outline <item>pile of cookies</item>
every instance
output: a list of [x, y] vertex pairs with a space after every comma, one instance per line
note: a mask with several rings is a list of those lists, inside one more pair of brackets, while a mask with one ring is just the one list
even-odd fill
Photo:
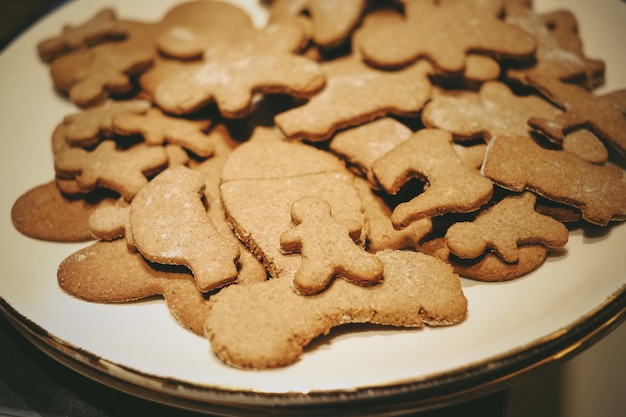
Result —
[[213, 351], [224, 363], [241, 368], [265, 369], [293, 364], [313, 339], [344, 323], [367, 323], [411, 327], [455, 325], [466, 319], [468, 306], [459, 277], [488, 282], [517, 279], [538, 268], [554, 250], [566, 247], [570, 228], [585, 222], [601, 226], [626, 219], [626, 89], [599, 96], [592, 90], [603, 83], [604, 62], [585, 56], [574, 16], [565, 10], [538, 15], [526, 0], [341, 0], [276, 0], [264, 2], [268, 23], [258, 28], [246, 10], [225, 1], [202, 0], [180, 3], [155, 23], [122, 18], [107, 8], [79, 26], [69, 26], [39, 44], [38, 54], [49, 66], [54, 87], [76, 105], [76, 112], [62, 119], [51, 136], [56, 178], [28, 191], [15, 202], [12, 212], [14, 226], [28, 237], [61, 242], [95, 241], [65, 259], [58, 269], [58, 285], [69, 294], [91, 302], [127, 302], [161, 294], [180, 325], [209, 340]]

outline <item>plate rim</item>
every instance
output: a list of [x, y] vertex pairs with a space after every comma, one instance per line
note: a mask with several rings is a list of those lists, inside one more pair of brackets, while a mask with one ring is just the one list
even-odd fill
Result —
[[476, 398], [505, 388], [520, 380], [555, 366], [581, 353], [626, 321], [626, 284], [593, 310], [567, 326], [518, 348], [480, 361], [433, 375], [423, 375], [413, 380], [398, 381], [383, 385], [350, 389], [315, 390], [307, 393], [297, 392], [266, 392], [232, 389], [191, 383], [176, 379], [157, 376], [100, 357], [52, 334], [19, 312], [0, 295], [0, 311], [20, 334], [44, 353], [65, 366], [100, 383], [135, 396], [167, 405], [199, 412], [218, 412], [236, 416], [253, 406], [255, 414], [261, 411], [296, 411], [303, 416], [323, 409], [350, 407], [351, 413], [360, 407], [366, 407], [369, 414], [378, 411], [377, 416], [392, 410], [421, 411], [441, 407]]

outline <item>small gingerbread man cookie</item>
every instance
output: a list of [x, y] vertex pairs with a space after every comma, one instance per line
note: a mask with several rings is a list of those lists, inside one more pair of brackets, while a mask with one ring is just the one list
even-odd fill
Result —
[[282, 233], [280, 237], [281, 249], [287, 253], [298, 252], [302, 254], [302, 262], [295, 274], [293, 283], [295, 291], [300, 294], [309, 295], [316, 294], [324, 290], [335, 276], [339, 276], [351, 282], [361, 285], [372, 285], [377, 283], [382, 279], [383, 271], [383, 266], [379, 259], [367, 252], [356, 244], [361, 236], [362, 225], [352, 219], [343, 220], [333, 217], [330, 206], [325, 200], [314, 197], [304, 197], [291, 204], [291, 216], [295, 227]]

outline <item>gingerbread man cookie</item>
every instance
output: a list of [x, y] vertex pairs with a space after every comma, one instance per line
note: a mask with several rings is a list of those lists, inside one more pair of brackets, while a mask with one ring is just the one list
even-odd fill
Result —
[[78, 50], [59, 57], [50, 64], [50, 72], [53, 81], [58, 90], [67, 95], [72, 102], [81, 107], [89, 107], [100, 103], [107, 98], [114, 98], [126, 96], [133, 92], [135, 79], [152, 65], [157, 53], [154, 41], [155, 26], [147, 23], [125, 21], [125, 25], [128, 29], [128, 36], [120, 41], [114, 42], [102, 43], [85, 50]]
[[149, 111], [151, 105], [149, 101], [136, 99], [138, 100], [126, 100], [120, 101], [108, 100], [98, 105], [67, 116], [63, 119], [63, 129], [62, 134], [66, 142], [71, 146], [89, 147], [96, 144], [103, 138], [111, 137], [115, 131], [113, 122], [115, 118], [123, 114], [143, 114]]
[[162, 145], [166, 143], [178, 145], [199, 157], [205, 158], [213, 155], [213, 144], [210, 138], [205, 132], [209, 129], [211, 122], [206, 119], [195, 120], [169, 116], [165, 114], [158, 108], [152, 108], [146, 112], [138, 114], [132, 113], [121, 114], [116, 116], [112, 123], [116, 134], [130, 136], [139, 134], [143, 137], [146, 143], [153, 146]]
[[335, 218], [332, 213], [330, 204], [322, 199], [314, 197], [304, 197], [293, 202], [291, 209], [291, 217], [294, 224], [293, 228], [282, 233], [280, 237], [281, 250], [286, 253], [298, 252], [302, 254], [302, 262], [295, 274], [293, 285], [295, 290], [300, 294], [309, 295], [316, 294], [324, 290], [335, 276], [339, 276], [351, 282], [361, 285], [372, 285], [377, 283], [382, 279], [383, 271], [383, 266], [379, 259], [367, 252], [356, 244], [361, 237], [362, 224], [351, 219], [345, 220]]

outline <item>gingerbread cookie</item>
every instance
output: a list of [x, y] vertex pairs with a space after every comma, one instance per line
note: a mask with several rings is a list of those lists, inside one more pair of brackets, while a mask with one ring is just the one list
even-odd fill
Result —
[[103, 43], [84, 50], [78, 50], [60, 57], [52, 62], [50, 66], [50, 73], [55, 86], [59, 91], [67, 95], [72, 102], [81, 107], [87, 107], [95, 105], [110, 97], [122, 97], [132, 93], [134, 87], [133, 80], [151, 66], [157, 53], [154, 43], [154, 26], [146, 23], [124, 21], [128, 31], [128, 36], [122, 40], [115, 42]]
[[547, 118], [555, 117], [563, 112], [539, 96], [534, 95], [518, 96], [505, 84], [498, 81], [491, 81], [482, 85], [478, 92], [474, 93], [470, 92], [460, 95], [450, 94], [440, 94], [426, 105], [421, 115], [422, 122], [428, 127], [442, 129], [452, 133], [456, 141], [470, 140], [480, 138], [487, 141], [494, 137], [502, 135], [509, 135], [530, 136], [532, 129], [527, 123], [529, 119], [542, 115]]
[[[205, 180], [204, 197], [208, 206], [207, 212], [218, 232], [223, 236], [230, 239], [239, 246], [240, 254], [238, 262], [238, 270], [237, 283], [247, 283], [263, 281], [267, 279], [267, 271], [263, 265], [248, 249], [237, 237], [227, 220], [222, 203], [219, 188], [222, 170], [226, 160], [226, 156], [215, 156], [203, 161], [193, 168], [202, 174]], [[213, 136], [218, 133], [216, 131]]]
[[[143, 100], [131, 100], [119, 101], [107, 100], [104, 102], [91, 108], [66, 116], [63, 121], [63, 129], [62, 134], [66, 142], [71, 146], [79, 146], [87, 148], [96, 144], [103, 138], [111, 137], [115, 130], [113, 122], [115, 118], [123, 114], [135, 114], [139, 115], [148, 112], [151, 107], [150, 102]], [[58, 144], [55, 148], [61, 147]]]
[[[562, 110], [537, 95], [517, 95], [504, 83], [492, 80], [482, 85], [477, 93], [469, 92], [464, 94], [440, 93], [426, 105], [421, 116], [423, 122], [427, 127], [443, 129], [453, 133], [456, 141], [466, 141], [480, 138], [488, 141], [492, 138], [500, 135], [533, 136], [537, 132], [528, 122], [540, 118], [552, 119], [562, 117]], [[589, 162], [602, 163], [608, 158], [607, 150], [600, 140], [588, 130], [579, 130], [566, 135], [558, 144], [563, 148], [576, 154]]]
[[[574, 154], [565, 151], [545, 149], [541, 147], [531, 139], [526, 137], [506, 137], [502, 136], [494, 139], [490, 142], [482, 169], [483, 174], [497, 184], [509, 190], [520, 192], [524, 190], [530, 190], [548, 199], [575, 207], [581, 210], [583, 219], [594, 224], [605, 225], [614, 220], [626, 220], [626, 173], [618, 167], [611, 165], [598, 166], [583, 160]], [[562, 181], [565, 177], [569, 181]]]
[[122, 205], [112, 205], [95, 210], [89, 217], [88, 222], [89, 227], [93, 235], [96, 239], [109, 241], [124, 237], [127, 237], [127, 241], [129, 249], [136, 250], [129, 222], [129, 214], [130, 208], [128, 204]]
[[316, 294], [324, 290], [337, 275], [349, 281], [361, 285], [373, 285], [381, 281], [383, 273], [383, 266], [380, 260], [356, 244], [361, 238], [363, 225], [353, 219], [342, 219], [334, 217], [330, 203], [318, 197], [302, 197], [291, 204], [291, 216], [294, 227], [280, 234], [280, 247], [284, 253], [301, 253], [302, 261], [295, 274], [293, 284], [294, 288], [299, 294], [310, 295]]
[[70, 242], [88, 241], [92, 239], [92, 234], [89, 225], [89, 216], [100, 207], [115, 204], [115, 197], [100, 190], [79, 198], [70, 198], [62, 193], [54, 180], [34, 187], [19, 197], [12, 206], [11, 217], [13, 224], [20, 233], [33, 238], [51, 241]]
[[534, 117], [529, 120], [529, 124], [551, 138], [562, 142], [564, 134], [583, 127], [589, 129], [607, 144], [617, 151], [623, 156], [626, 155], [626, 119], [623, 115], [626, 111], [626, 89], [618, 90], [602, 95], [596, 95], [577, 85], [567, 84], [548, 77], [534, 75], [527, 78], [528, 83], [536, 88], [550, 100], [563, 109], [565, 113], [552, 117]]
[[317, 45], [326, 49], [340, 46], [346, 42], [359, 22], [368, 2], [364, 0], [346, 0], [339, 2], [332, 0], [273, 0], [270, 7], [270, 21], [277, 21], [304, 16], [311, 20], [311, 39]]
[[186, 60], [201, 58], [204, 50], [214, 42], [226, 39], [235, 39], [242, 36], [242, 32], [249, 31], [253, 26], [253, 21], [246, 11], [231, 3], [223, 1], [204, 0], [184, 2], [172, 8], [159, 23], [160, 32], [156, 39], [156, 45], [160, 52], [170, 57]]
[[399, 204], [394, 208], [391, 218], [395, 228], [402, 229], [418, 219], [454, 212], [458, 213], [475, 211], [488, 202], [493, 193], [493, 184], [477, 171], [467, 166], [460, 158], [452, 146], [452, 135], [446, 131], [434, 129], [422, 129], [374, 162], [372, 168], [375, 178], [382, 188], [389, 193], [396, 194], [410, 178], [417, 177], [426, 181], [428, 185], [427, 189], [410, 200]]
[[453, 267], [454, 271], [462, 277], [484, 282], [500, 282], [513, 280], [524, 276], [536, 270], [546, 261], [548, 254], [548, 248], [543, 245], [523, 245], [518, 247], [518, 259], [514, 262], [506, 262], [493, 252], [488, 251], [477, 257], [472, 259], [462, 259], [457, 257], [450, 253], [450, 249], [446, 245], [444, 237], [439, 237], [421, 242], [420, 251], [431, 255], [441, 259], [448, 263]]
[[607, 148], [601, 140], [593, 133], [586, 129], [578, 129], [564, 135], [561, 145], [562, 149], [573, 153], [586, 161], [597, 164], [602, 164], [608, 161], [609, 157], [609, 153]]
[[54, 163], [56, 172], [58, 177], [76, 182], [76, 188], [81, 192], [89, 192], [97, 188], [106, 188], [120, 193], [122, 197], [128, 201], [132, 200], [136, 193], [149, 183], [147, 177], [167, 167], [169, 160], [168, 155], [164, 147], [156, 146], [148, 146], [143, 143], [135, 145], [128, 149], [118, 149], [115, 142], [111, 140], [104, 140], [98, 144], [96, 148], [90, 151], [79, 147], [68, 148], [56, 155]]
[[210, 312], [206, 325], [206, 333], [213, 350], [219, 358], [230, 365], [242, 368], [264, 369], [285, 366], [295, 362], [301, 357], [304, 347], [314, 338], [328, 333], [331, 328], [348, 323], [368, 323], [397, 326], [414, 327], [451, 325], [462, 321], [466, 318], [467, 300], [463, 294], [459, 279], [449, 265], [434, 257], [411, 251], [388, 251], [375, 254], [384, 265], [384, 277], [381, 283], [372, 287], [363, 287], [350, 284], [343, 280], [337, 280], [325, 291], [314, 297], [301, 296], [292, 291], [288, 280], [272, 279], [267, 282], [244, 287], [236, 285], [225, 288], [210, 299]]
[[[534, 38], [519, 28], [503, 21], [489, 13], [485, 13], [477, 5], [478, 1], [460, 1], [436, 3], [429, 0], [413, 0], [404, 4], [405, 20], [400, 24], [368, 25], [367, 30], [360, 33], [357, 46], [365, 61], [378, 67], [395, 68], [409, 64], [424, 56], [432, 62], [436, 72], [446, 75], [459, 75], [464, 71], [467, 53], [476, 51], [502, 59], [527, 59], [533, 56], [536, 46]], [[440, 33], [443, 28], [454, 29], [445, 31], [446, 36], [432, 36], [433, 33]]]
[[252, 98], [255, 93], [279, 93], [302, 98], [310, 97], [322, 88], [325, 82], [324, 76], [317, 63], [295, 53], [302, 47], [305, 35], [296, 23], [275, 24], [249, 32], [249, 36], [245, 36], [235, 41], [223, 41], [215, 42], [205, 49], [203, 61], [192, 63], [169, 75], [156, 86], [154, 93], [155, 103], [165, 111], [176, 114], [188, 114], [205, 107], [208, 103], [215, 102], [221, 114], [229, 118], [238, 118], [247, 115], [252, 109]]
[[162, 268], [148, 262], [137, 252], [129, 251], [123, 240], [115, 240], [110, 242], [104, 241], [97, 242], [74, 253], [62, 261], [57, 272], [57, 279], [60, 287], [67, 293], [82, 300], [101, 303], [120, 303], [141, 300], [158, 294], [164, 298], [174, 319], [185, 328], [200, 336], [204, 336], [204, 325], [208, 312], [208, 300], [197, 288], [191, 275], [186, 271]]
[[201, 197], [205, 186], [204, 177], [199, 173], [183, 166], [176, 166], [163, 171], [139, 192], [132, 201], [129, 213], [129, 222], [134, 242], [138, 250], [149, 260], [155, 263], [186, 266], [192, 271], [198, 287], [201, 291], [206, 292], [235, 281], [237, 274], [236, 263], [240, 254], [237, 244], [221, 235], [217, 230], [207, 213]]
[[416, 115], [431, 96], [431, 85], [428, 77], [432, 67], [424, 61], [398, 71], [382, 71], [370, 67], [350, 56], [326, 63], [322, 66], [327, 78], [326, 87], [305, 104], [278, 114], [275, 118], [276, 124], [287, 137], [316, 141], [322, 141], [331, 137], [334, 132], [340, 129], [355, 126], [387, 115], [408, 116]]
[[[366, 226], [358, 193], [354, 185], [354, 178], [339, 159], [328, 153], [305, 144], [288, 141], [278, 132], [258, 126], [250, 140], [233, 151], [223, 167], [220, 187], [221, 197], [228, 220], [239, 237], [264, 264], [274, 279], [285, 279], [291, 282], [302, 260], [300, 254], [284, 254], [280, 249], [280, 235], [292, 227], [291, 205], [302, 197], [318, 197], [330, 203], [333, 215], [339, 218], [357, 222]], [[365, 234], [357, 240], [365, 244]]]
[[371, 252], [376, 252], [384, 250], [407, 249], [415, 249], [420, 247], [420, 242], [432, 229], [432, 222], [431, 218], [424, 218], [414, 222], [405, 228], [398, 230], [394, 229], [391, 219], [392, 210], [389, 205], [385, 200], [386, 195], [382, 192], [373, 190], [370, 182], [358, 177], [355, 180], [355, 186], [359, 194], [368, 226], [366, 249]]
[[[501, 72], [500, 63], [492, 57], [482, 54], [476, 53], [469, 51], [466, 56], [465, 66], [462, 73], [457, 77], [450, 77], [448, 74], [441, 76], [435, 70], [432, 76], [433, 80], [438, 84], [453, 88], [467, 88], [474, 89], [485, 81], [497, 79]], [[360, 55], [359, 45], [360, 43], [359, 37], [361, 32], [366, 33], [369, 31], [368, 26], [371, 24], [375, 31], [378, 27], [392, 27], [398, 25], [406, 25], [405, 17], [402, 12], [393, 7], [381, 7], [378, 5], [365, 15], [359, 29], [353, 34], [353, 55]], [[495, 2], [486, 1], [488, 2], [481, 2], [480, 6], [490, 4]], [[488, 9], [484, 11], [488, 14]]]
[[63, 27], [61, 34], [42, 41], [37, 45], [39, 55], [42, 60], [49, 62], [61, 56], [74, 51], [87, 48], [96, 44], [108, 41], [115, 41], [123, 39], [128, 35], [128, 31], [124, 23], [118, 20], [115, 11], [106, 7], [89, 20], [79, 25], [75, 26], [67, 25]]
[[448, 229], [445, 236], [446, 244], [453, 255], [465, 259], [471, 259], [479, 257], [488, 250], [492, 250], [506, 262], [517, 262], [519, 258], [519, 245], [541, 244], [551, 248], [561, 248], [567, 243], [569, 232], [563, 224], [549, 217], [535, 211], [536, 196], [528, 191], [518, 195], [506, 196], [500, 201], [479, 213], [472, 222], [457, 222]]
[[349, 166], [354, 167], [358, 173], [370, 179], [373, 185], [375, 185], [375, 181], [371, 172], [371, 166], [374, 161], [410, 137], [413, 133], [409, 127], [394, 119], [388, 117], [380, 119], [338, 132], [331, 140], [329, 144], [329, 149], [347, 162]]
[[213, 155], [213, 144], [206, 132], [212, 123], [208, 120], [194, 120], [168, 116], [157, 108], [152, 108], [146, 112], [138, 114], [130, 113], [117, 115], [112, 122], [116, 134], [126, 136], [139, 135], [144, 138], [145, 142], [151, 146], [162, 145], [166, 143], [178, 145], [200, 157], [205, 158]]
[[[224, 159], [216, 157], [204, 161], [196, 166], [195, 170], [203, 175], [206, 185], [202, 194], [208, 205], [207, 213], [219, 233], [225, 239], [230, 239], [234, 244], [239, 246], [240, 254], [237, 265], [238, 270], [237, 283], [257, 282], [266, 280], [266, 272], [263, 266], [245, 247], [237, 238], [226, 220], [221, 203], [218, 190], [220, 174]], [[137, 250], [133, 232], [130, 222], [130, 206], [122, 202], [118, 204], [100, 208], [94, 211], [89, 218], [89, 227], [96, 238], [104, 240], [112, 240], [125, 237], [129, 250]]]
[[536, 39], [537, 47], [534, 60], [530, 64], [515, 66], [506, 69], [505, 73], [507, 77], [525, 85], [527, 76], [535, 74], [564, 81], [575, 82], [589, 89], [601, 85], [604, 79], [605, 66], [603, 61], [589, 58], [584, 54], [582, 42], [580, 38], [578, 24], [574, 15], [566, 10], [560, 10], [548, 13], [540, 14], [534, 12], [526, 5], [508, 5], [506, 12], [506, 22], [519, 27], [529, 33]]

